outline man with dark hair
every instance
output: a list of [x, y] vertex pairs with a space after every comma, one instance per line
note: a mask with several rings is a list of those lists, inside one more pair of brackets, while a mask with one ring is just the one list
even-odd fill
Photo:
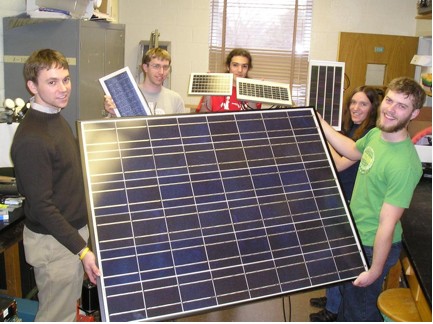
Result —
[[67, 106], [71, 91], [71, 86], [68, 62], [61, 52], [49, 49], [42, 49], [32, 53], [24, 65], [24, 75], [27, 87], [32, 94], [31, 107], [17, 129], [11, 148], [11, 154], [16, 176], [18, 190], [25, 199], [24, 205], [25, 223], [23, 238], [26, 260], [33, 267], [38, 291], [39, 308], [35, 320], [44, 322], [75, 321], [77, 302], [81, 295], [85, 270], [91, 282], [96, 284], [96, 278], [100, 274], [95, 262], [95, 256], [87, 246], [89, 234], [87, 223], [88, 220], [82, 170], [77, 142], [66, 120], [61, 116], [60, 111]]
[[229, 96], [203, 96], [196, 111], [199, 112], [212, 112], [235, 111], [244, 110], [261, 109], [261, 104], [259, 103], [242, 101], [237, 100], [236, 81], [237, 78], [249, 78], [248, 73], [252, 68], [252, 56], [248, 50], [240, 48], [235, 48], [227, 55], [225, 63], [226, 73], [233, 73], [233, 81], [232, 94]]

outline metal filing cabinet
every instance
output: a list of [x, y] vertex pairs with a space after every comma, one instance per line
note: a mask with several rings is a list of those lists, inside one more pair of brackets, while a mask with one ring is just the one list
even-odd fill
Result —
[[62, 112], [76, 135], [76, 121], [101, 118], [103, 113], [103, 91], [98, 78], [124, 67], [125, 25], [98, 21], [88, 21], [73, 19], [43, 19], [12, 17], [7, 17], [3, 20], [4, 40], [4, 64], [5, 86], [5, 97], [14, 99], [18, 97], [26, 100], [31, 96], [26, 88], [23, 76], [23, 65], [28, 56], [35, 50], [45, 48], [52, 48], [60, 51], [67, 57], [70, 63], [70, 69], [72, 84], [72, 92], [69, 104]]

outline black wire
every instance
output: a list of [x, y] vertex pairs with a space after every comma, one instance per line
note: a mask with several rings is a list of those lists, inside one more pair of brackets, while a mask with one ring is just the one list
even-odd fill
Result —
[[[250, 110], [256, 110], [256, 108], [249, 106], [247, 102], [241, 101], [243, 102], [238, 102], [240, 103], [240, 107], [239, 107], [241, 111]], [[224, 107], [221, 107], [217, 110], [213, 112], [221, 112], [230, 111], [230, 109], [228, 110], [224, 109]], [[212, 108], [213, 107], [209, 108], [207, 103], [204, 104], [206, 104], [206, 108], [207, 112], [212, 112]]]
[[343, 91], [347, 90], [350, 86], [350, 82], [351, 84], [349, 76], [345, 73], [344, 76], [345, 82], [347, 79], [347, 85], [348, 86], [344, 87]]
[[285, 307], [284, 296], [282, 298], [282, 304], [283, 314], [283, 318], [284, 322], [287, 322]]
[[289, 320], [287, 320], [286, 310], [285, 308], [285, 304], [284, 300], [285, 296], [282, 297], [283, 316], [284, 322], [291, 322], [291, 317], [292, 313], [291, 306], [291, 302], [290, 295], [288, 295], [287, 298], [288, 298], [289, 310]]
[[256, 110], [257, 108], [252, 107], [248, 105], [248, 102], [242, 101], [241, 104], [241, 110]]
[[290, 295], [288, 295], [289, 311], [289, 322], [293, 321], [292, 320], [292, 312], [291, 303], [291, 299]]

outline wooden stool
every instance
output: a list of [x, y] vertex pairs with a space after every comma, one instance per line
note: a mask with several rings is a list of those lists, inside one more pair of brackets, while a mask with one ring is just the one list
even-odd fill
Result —
[[393, 288], [384, 291], [380, 294], [378, 300], [377, 304], [379, 309], [384, 317], [385, 321], [408, 322], [420, 322], [421, 318], [420, 316], [411, 292], [409, 288]]

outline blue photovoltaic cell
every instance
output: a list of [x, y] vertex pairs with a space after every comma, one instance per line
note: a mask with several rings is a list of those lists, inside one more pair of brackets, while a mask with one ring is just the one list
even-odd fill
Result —
[[103, 77], [105, 86], [109, 92], [121, 116], [145, 116], [150, 114], [150, 110], [144, 100], [144, 97], [140, 98], [140, 92], [134, 90], [134, 84], [132, 84], [133, 80], [129, 77], [127, 71], [117, 73], [115, 76], [104, 78]]
[[232, 113], [155, 116], [127, 119], [122, 118], [80, 122], [79, 133], [89, 205], [93, 242], [102, 274], [98, 285], [102, 319], [109, 321], [163, 320], [185, 316], [204, 311], [352, 279], [367, 268], [365, 260], [331, 162], [313, 108], [295, 108]]

